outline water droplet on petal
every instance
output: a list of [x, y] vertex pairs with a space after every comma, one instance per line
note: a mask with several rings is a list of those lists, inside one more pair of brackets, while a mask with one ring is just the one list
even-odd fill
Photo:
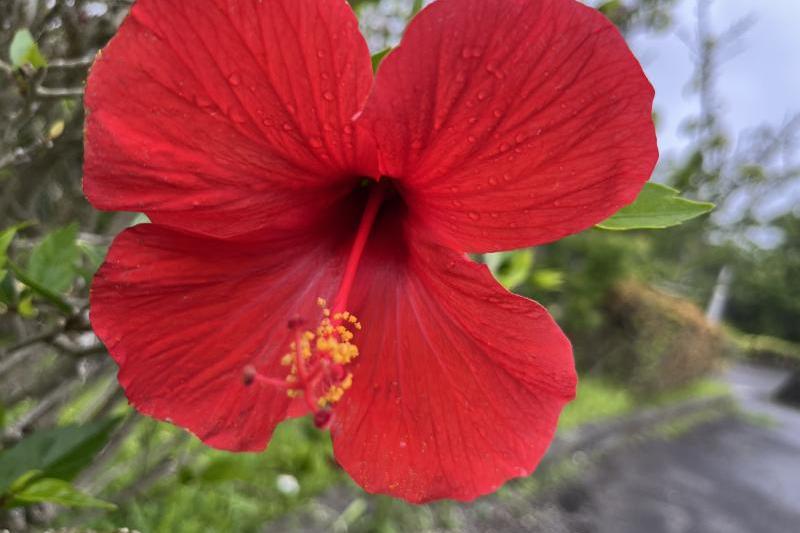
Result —
[[288, 122], [283, 124], [283, 129], [286, 131], [290, 131], [293, 129], [291, 125]]
[[316, 137], [313, 137], [309, 139], [309, 145], [313, 148], [318, 148], [322, 147], [322, 140]]
[[474, 221], [476, 221], [480, 219], [480, 215], [476, 212], [474, 211], [470, 211], [468, 214], [469, 218], [473, 220]]
[[353, 133], [353, 129], [350, 125], [346, 125], [344, 128], [344, 132], [349, 135]]
[[423, 144], [420, 140], [414, 140], [411, 145], [412, 149], [416, 150], [420, 150], [422, 148]]
[[200, 95], [198, 95], [195, 99], [196, 104], [200, 107], [203, 108], [211, 107], [212, 105], [212, 101], [207, 97]]
[[498, 109], [496, 109], [493, 111], [493, 115], [497, 118], [498, 118], [502, 117], [503, 113], [502, 110]]
[[515, 142], [517, 143], [521, 143], [525, 140], [525, 136], [524, 135], [520, 133], [515, 136]]
[[467, 139], [469, 143], [474, 143], [476, 142], [476, 138], [474, 136], [470, 135]]
[[290, 104], [286, 106], [286, 110], [291, 114], [295, 114], [296, 110], [294, 106]]
[[328, 101], [332, 101], [334, 100], [334, 96], [332, 92], [328, 91], [327, 91], [323, 94], [323, 98]]
[[477, 96], [478, 100], [481, 101], [485, 100], [487, 96], [486, 92], [482, 91], [480, 91]]
[[489, 185], [492, 186], [496, 186], [498, 183], [497, 179], [494, 177], [490, 177], [488, 180]]
[[241, 82], [241, 77], [237, 74], [235, 73], [228, 77], [229, 84], [234, 87], [239, 86]]

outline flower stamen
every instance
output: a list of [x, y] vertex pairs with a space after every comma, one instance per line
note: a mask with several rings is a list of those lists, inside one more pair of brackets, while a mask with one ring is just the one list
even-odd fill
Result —
[[243, 377], [244, 384], [248, 386], [255, 382], [284, 389], [290, 398], [303, 397], [308, 408], [314, 415], [314, 424], [321, 429], [329, 427], [333, 419], [332, 408], [353, 385], [353, 374], [346, 369], [360, 353], [354, 341], [355, 333], [362, 330], [362, 325], [357, 317], [345, 309], [348, 298], [371, 230], [378, 216], [379, 210], [387, 195], [388, 185], [379, 181], [371, 190], [364, 209], [332, 308], [328, 306], [326, 299], [318, 298], [317, 303], [321, 310], [322, 318], [314, 330], [303, 330], [304, 322], [300, 317], [290, 320], [288, 326], [294, 335], [288, 351], [281, 359], [282, 366], [289, 367], [289, 372], [284, 381], [262, 376], [251, 366], [246, 367]]
[[322, 318], [315, 330], [303, 330], [303, 321], [298, 319], [290, 320], [289, 327], [294, 333], [294, 339], [289, 346], [289, 350], [281, 359], [281, 364], [290, 369], [284, 381], [260, 375], [252, 365], [245, 368], [243, 379], [245, 385], [259, 383], [284, 389], [290, 398], [303, 397], [308, 408], [314, 415], [315, 424], [321, 428], [328, 428], [333, 419], [329, 409], [340, 400], [353, 383], [353, 375], [345, 369], [359, 354], [358, 347], [352, 342], [355, 336], [353, 330], [361, 330], [362, 326], [357, 317], [346, 311], [332, 313], [325, 300], [320, 298], [317, 303], [321, 307]]

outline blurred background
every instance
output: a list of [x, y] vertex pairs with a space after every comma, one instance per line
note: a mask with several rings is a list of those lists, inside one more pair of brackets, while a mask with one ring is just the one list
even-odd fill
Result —
[[[656, 113], [662, 158], [653, 180], [679, 189], [684, 196], [718, 204], [714, 212], [677, 227], [658, 231], [615, 232], [593, 229], [547, 246], [480, 257], [506, 287], [546, 304], [572, 340], [581, 379], [578, 397], [564, 412], [557, 438], [539, 471], [471, 504], [444, 502], [419, 507], [362, 492], [333, 461], [328, 436], [303, 419], [282, 424], [265, 454], [231, 454], [210, 450], [178, 428], [138, 416], [129, 408], [115, 380], [116, 367], [91, 332], [87, 317], [87, 287], [115, 233], [138, 220], [136, 213], [100, 213], [88, 205], [81, 192], [83, 83], [95, 54], [115, 32], [133, 2], [119, 0], [0, 0], [0, 531], [38, 531], [43, 529], [161, 532], [339, 531], [790, 532], [800, 523], [800, 190], [797, 143], [800, 124], [800, 40], [795, 25], [800, 9], [796, 0], [616, 0], [590, 3], [612, 19], [628, 39], [657, 90]], [[352, 0], [373, 53], [398, 42], [417, 0]]]

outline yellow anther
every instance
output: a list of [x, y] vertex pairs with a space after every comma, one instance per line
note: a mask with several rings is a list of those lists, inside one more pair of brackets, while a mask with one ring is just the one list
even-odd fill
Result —
[[[334, 380], [333, 375], [340, 375], [341, 368], [335, 369], [331, 365], [348, 365], [359, 355], [358, 347], [352, 342], [355, 337], [353, 330], [361, 330], [362, 326], [357, 317], [346, 310], [332, 313], [324, 298], [317, 298], [317, 304], [322, 310], [322, 318], [315, 329], [299, 332], [295, 328], [296, 340], [290, 343], [291, 351], [283, 356], [280, 361], [283, 366], [290, 367], [285, 380], [288, 386], [287, 395], [292, 398], [308, 394], [307, 400], [314, 405], [324, 408], [339, 401], [347, 390], [351, 388], [354, 376], [349, 372], [339, 381]], [[319, 389], [320, 379], [324, 385]]]
[[341, 383], [340, 386], [345, 391], [352, 387], [353, 375], [352, 373], [348, 373], [347, 375]]

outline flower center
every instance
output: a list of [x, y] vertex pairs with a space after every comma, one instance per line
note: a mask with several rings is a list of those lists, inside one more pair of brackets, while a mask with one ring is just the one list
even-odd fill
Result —
[[320, 428], [328, 428], [333, 420], [331, 407], [339, 401], [352, 384], [353, 376], [346, 368], [359, 354], [358, 346], [353, 342], [356, 334], [363, 326], [356, 316], [346, 310], [348, 298], [370, 233], [387, 192], [387, 184], [380, 182], [372, 186], [347, 261], [339, 288], [333, 301], [333, 306], [329, 308], [326, 299], [318, 298], [317, 302], [321, 310], [322, 317], [315, 329], [304, 329], [305, 321], [301, 318], [295, 318], [289, 321], [288, 327], [293, 333], [293, 340], [289, 347], [289, 352], [282, 357], [281, 364], [290, 369], [284, 381], [263, 376], [250, 364], [244, 370], [243, 381], [246, 386], [255, 382], [284, 389], [290, 398], [303, 397], [307, 406], [313, 415], [315, 425]]

